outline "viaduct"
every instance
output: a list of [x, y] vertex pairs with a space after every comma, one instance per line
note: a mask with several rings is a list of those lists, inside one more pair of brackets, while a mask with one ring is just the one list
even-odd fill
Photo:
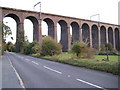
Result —
[[[22, 30], [24, 30], [24, 20], [27, 19], [31, 20], [33, 24], [33, 40], [41, 42], [42, 40], [42, 23], [40, 22], [44, 21], [47, 23], [48, 27], [48, 35], [52, 37], [53, 39], [57, 41], [57, 24], [58, 22], [61, 27], [61, 38], [60, 42], [62, 46], [62, 50], [65, 51], [69, 50], [71, 46], [71, 43], [77, 41], [85, 41], [89, 42], [89, 46], [93, 48], [98, 48], [99, 50], [101, 45], [102, 45], [110, 42], [113, 46], [115, 50], [116, 49], [120, 51], [120, 26], [118, 25], [111, 24], [107, 23], [99, 22], [88, 20], [71, 17], [64, 16], [52, 14], [47, 13], [43, 13], [31, 11], [15, 9], [11, 8], [0, 7], [0, 22], [2, 22], [5, 17], [10, 17], [14, 19], [16, 21], [17, 25], [17, 38], [18, 40], [19, 38], [18, 32]], [[72, 28], [72, 37], [71, 39], [70, 30], [70, 25]], [[17, 42], [17, 40], [16, 39], [16, 44]]]

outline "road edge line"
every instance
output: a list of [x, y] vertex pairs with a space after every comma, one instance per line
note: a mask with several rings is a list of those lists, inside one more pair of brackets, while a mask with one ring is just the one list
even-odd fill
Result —
[[20, 84], [22, 88], [25, 88], [23, 81], [17, 71], [13, 65], [13, 64], [10, 59], [9, 56], [7, 56], [11, 66], [13, 69], [13, 70], [17, 76]]

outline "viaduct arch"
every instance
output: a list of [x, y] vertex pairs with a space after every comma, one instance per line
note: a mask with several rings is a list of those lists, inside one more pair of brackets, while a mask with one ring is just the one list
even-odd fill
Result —
[[[17, 39], [19, 39], [19, 37], [18, 32], [22, 30], [23, 32], [24, 28], [24, 20], [27, 19], [31, 20], [33, 24], [33, 40], [41, 42], [42, 40], [42, 30], [41, 25], [42, 27], [42, 21], [44, 21], [47, 23], [48, 27], [48, 35], [52, 37], [56, 42], [57, 40], [57, 24], [58, 22], [61, 27], [61, 38], [60, 42], [62, 45], [62, 50], [65, 51], [70, 50], [70, 49], [72, 42], [79, 41], [84, 41], [89, 43], [89, 47], [100, 49], [100, 46], [109, 42], [113, 45], [114, 49], [116, 49], [120, 51], [120, 26], [118, 25], [111, 24], [107, 23], [99, 22], [88, 20], [77, 18], [64, 16], [52, 14], [46, 13], [41, 13], [41, 18], [40, 20], [40, 16], [39, 18], [40, 13], [38, 12], [23, 10], [16, 9], [10, 8], [0, 7], [0, 22], [3, 22], [4, 17], [10, 17], [14, 19], [16, 21], [17, 25], [17, 33], [16, 35]], [[71, 38], [70, 31], [70, 25], [72, 28], [72, 36]], [[17, 42], [18, 40], [16, 40], [16, 44]], [[19, 49], [19, 44], [18, 47]], [[24, 38], [24, 35], [23, 36]]]

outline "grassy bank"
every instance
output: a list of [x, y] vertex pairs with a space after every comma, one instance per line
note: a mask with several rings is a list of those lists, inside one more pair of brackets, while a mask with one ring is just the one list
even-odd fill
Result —
[[74, 54], [68, 53], [61, 53], [63, 54], [52, 56], [42, 56], [36, 55], [34, 54], [30, 56], [32, 56], [40, 58], [42, 58], [58, 62], [72, 65], [80, 67], [83, 67], [91, 69], [98, 70], [111, 73], [118, 75], [120, 75], [118, 68], [119, 67], [119, 63], [120, 61], [118, 61], [118, 56], [109, 56], [109, 61], [104, 61], [102, 60], [106, 58], [106, 56], [104, 55], [96, 55], [91, 59], [85, 59], [81, 58], [81, 59], [76, 57]]

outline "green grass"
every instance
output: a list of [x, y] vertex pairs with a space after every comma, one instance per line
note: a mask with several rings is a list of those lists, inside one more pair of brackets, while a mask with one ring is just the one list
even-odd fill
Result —
[[109, 56], [109, 61], [103, 61], [101, 60], [106, 58], [106, 55], [96, 55], [91, 59], [81, 58], [81, 59], [76, 57], [74, 54], [70, 53], [61, 53], [63, 54], [52, 56], [46, 56], [34, 55], [36, 54], [32, 55], [32, 56], [40, 58], [42, 58], [58, 62], [72, 65], [80, 67], [83, 67], [91, 69], [98, 70], [111, 73], [118, 75], [120, 75], [119, 71], [118, 70], [118, 64], [119, 66], [118, 60], [118, 56]]

